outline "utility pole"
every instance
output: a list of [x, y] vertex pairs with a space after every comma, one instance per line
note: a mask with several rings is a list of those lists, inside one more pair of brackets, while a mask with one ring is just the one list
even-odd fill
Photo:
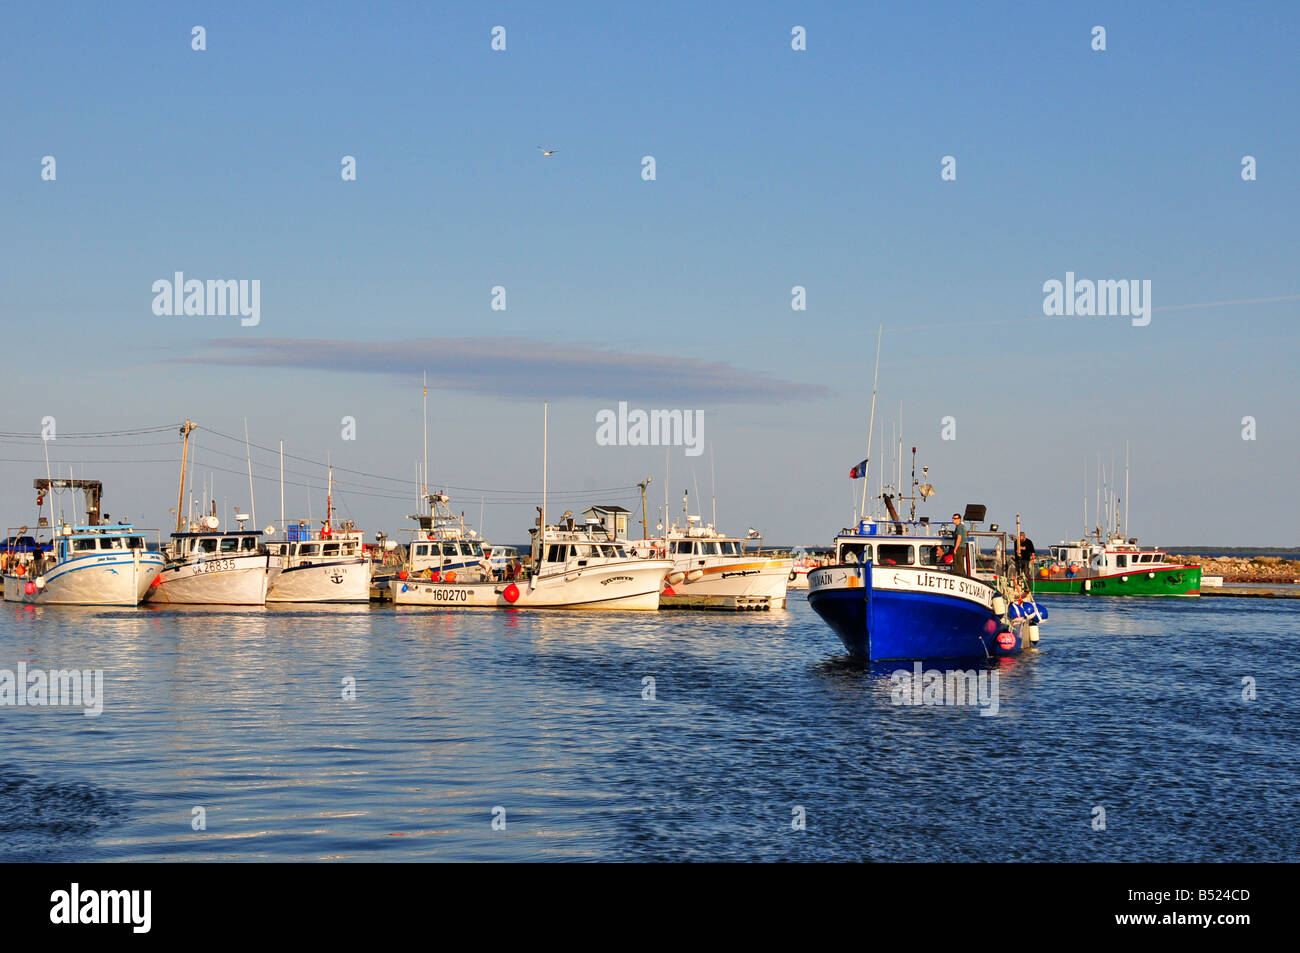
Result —
[[180, 433], [184, 439], [181, 466], [181, 474], [175, 530], [176, 534], [182, 532], [183, 527], [184, 511], [183, 506], [185, 490], [185, 480], [189, 435], [197, 427], [193, 422], [187, 419], [181, 428]]
[[647, 510], [647, 506], [646, 493], [648, 485], [652, 482], [652, 477], [648, 476], [645, 480], [637, 484], [641, 491], [642, 507], [643, 540], [648, 539]]

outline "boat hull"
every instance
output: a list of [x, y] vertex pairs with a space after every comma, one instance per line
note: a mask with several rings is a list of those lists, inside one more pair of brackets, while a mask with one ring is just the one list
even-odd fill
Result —
[[658, 609], [663, 580], [672, 567], [671, 561], [639, 559], [519, 580], [513, 583], [489, 582], [446, 583], [411, 579], [390, 581], [390, 587], [395, 605], [456, 608], [515, 608], [654, 611]]
[[263, 605], [266, 601], [269, 581], [279, 573], [271, 568], [272, 556], [257, 554], [201, 560], [191, 560], [167, 565], [159, 575], [158, 580], [148, 591], [147, 600], [150, 604], [177, 605]]
[[315, 562], [309, 565], [284, 568], [270, 583], [266, 597], [266, 603], [368, 603], [370, 594], [371, 562], [366, 559], [346, 559], [344, 560]]
[[1153, 569], [1140, 569], [1127, 573], [1108, 575], [1055, 576], [1033, 579], [1034, 594], [1071, 594], [1104, 596], [1159, 596], [1196, 597], [1200, 595], [1201, 583], [1201, 566], [1178, 566]]
[[[685, 578], [665, 590], [665, 594], [688, 597], [697, 596], [724, 599], [764, 600], [772, 608], [784, 608], [793, 562], [789, 559], [747, 560], [697, 567], [702, 574], [697, 580]], [[675, 561], [674, 570], [680, 572], [691, 570], [691, 561]]]
[[979, 658], [1013, 655], [1022, 650], [1022, 639], [1017, 627], [1005, 625], [992, 608], [996, 590], [978, 580], [953, 574], [911, 569], [875, 569], [869, 564], [826, 567], [810, 572], [809, 604], [834, 631], [852, 655], [873, 661], [922, 659]]
[[[146, 551], [138, 551], [124, 558], [119, 552], [111, 555], [101, 554], [71, 559], [47, 571], [41, 578], [45, 585], [37, 586], [34, 577], [4, 574], [4, 600], [10, 602], [44, 605], [134, 606], [139, 604], [164, 566], [162, 554]], [[28, 582], [33, 583], [33, 592], [27, 592]]]

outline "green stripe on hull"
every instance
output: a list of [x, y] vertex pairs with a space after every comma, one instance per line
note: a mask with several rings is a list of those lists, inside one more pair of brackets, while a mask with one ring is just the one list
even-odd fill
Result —
[[1033, 592], [1044, 594], [1074, 594], [1124, 596], [1200, 596], [1201, 567], [1180, 567], [1170, 569], [1148, 570], [1139, 569], [1126, 575], [1116, 575], [1097, 578], [1038, 578], [1033, 581]]

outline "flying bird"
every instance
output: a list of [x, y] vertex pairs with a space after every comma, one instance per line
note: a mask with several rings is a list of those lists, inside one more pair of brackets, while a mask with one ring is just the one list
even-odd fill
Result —
[[541, 150], [544, 157], [549, 157], [554, 155], [558, 150], [553, 149], [551, 150], [547, 150], [540, 146], [537, 147]]

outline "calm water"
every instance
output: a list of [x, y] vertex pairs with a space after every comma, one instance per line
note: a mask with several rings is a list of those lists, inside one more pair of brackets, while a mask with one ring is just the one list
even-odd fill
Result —
[[[797, 592], [787, 612], [755, 614], [597, 614], [464, 613], [357, 607], [228, 611], [27, 609], [0, 604], [0, 667], [103, 668], [105, 712], [91, 719], [76, 709], [0, 708], [0, 858], [63, 860], [269, 859], [490, 860], [684, 859], [839, 860], [1300, 860], [1300, 786], [1297, 782], [1297, 605], [1284, 600], [1056, 600], [1040, 651], [1000, 663], [1000, 714], [982, 718], [976, 708], [896, 707], [887, 673], [852, 664]], [[1258, 699], [1242, 701], [1242, 676], [1256, 678]], [[190, 828], [195, 806], [206, 808], [206, 832]], [[1105, 807], [1107, 830], [1092, 830], [1093, 807]], [[791, 830], [794, 807], [806, 811], [806, 831]], [[505, 807], [506, 830], [491, 829], [495, 806]], [[356, 701], [341, 698], [347, 677], [356, 678]], [[655, 701], [641, 698], [646, 676], [655, 678]]]

